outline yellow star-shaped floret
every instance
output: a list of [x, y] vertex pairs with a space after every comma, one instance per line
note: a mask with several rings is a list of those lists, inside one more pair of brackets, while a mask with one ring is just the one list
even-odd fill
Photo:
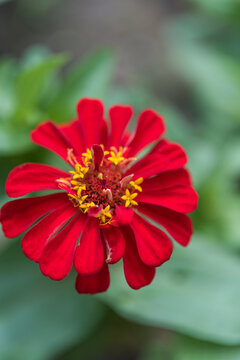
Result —
[[77, 194], [80, 199], [81, 196], [81, 192], [84, 190], [86, 190], [86, 185], [84, 184], [78, 183], [78, 185], [74, 186], [73, 190], [77, 191]]
[[143, 181], [143, 177], [142, 177], [138, 178], [138, 179], [134, 181], [130, 181], [129, 185], [130, 183], [130, 187], [131, 186], [136, 190], [140, 192], [142, 192], [142, 188], [143, 187], [139, 186]]
[[84, 211], [85, 214], [89, 209], [89, 208], [95, 206], [95, 203], [93, 202], [88, 203], [84, 203], [82, 202], [86, 199], [87, 195], [85, 196], [83, 196], [80, 202], [80, 203], [79, 207]]
[[126, 159], [122, 156], [123, 152], [121, 148], [116, 154], [114, 151], [110, 151], [110, 154], [111, 156], [107, 158], [109, 159], [107, 160], [111, 161], [114, 165], [118, 165], [121, 162], [125, 160]]
[[[112, 217], [112, 215], [109, 211], [110, 209], [110, 205], [109, 205], [104, 208], [106, 209], [102, 209], [101, 213], [96, 216], [98, 219], [99, 217], [100, 222], [104, 224], [108, 222]], [[106, 219], [107, 218], [109, 219]]]
[[77, 185], [77, 181], [75, 180], [82, 179], [83, 179], [86, 174], [87, 173], [89, 169], [88, 167], [84, 167], [80, 164], [76, 164], [75, 167], [75, 171], [69, 171], [72, 175], [73, 173], [73, 180], [71, 181], [72, 185]]
[[133, 199], [139, 194], [137, 193], [132, 193], [132, 195], [128, 189], [126, 189], [126, 194], [121, 197], [124, 201], [125, 199], [125, 207], [129, 207], [131, 205], [138, 205], [138, 203], [134, 200]]

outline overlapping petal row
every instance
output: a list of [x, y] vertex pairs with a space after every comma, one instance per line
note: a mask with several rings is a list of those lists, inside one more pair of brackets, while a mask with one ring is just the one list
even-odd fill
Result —
[[[60, 280], [67, 276], [73, 265], [77, 271], [76, 288], [79, 293], [95, 293], [107, 290], [110, 280], [108, 267], [122, 259], [125, 277], [130, 287], [137, 289], [149, 284], [154, 279], [155, 269], [170, 259], [173, 247], [169, 236], [183, 246], [188, 246], [193, 230], [191, 221], [187, 214], [195, 210], [197, 206], [198, 197], [192, 186], [190, 174], [185, 168], [187, 157], [182, 147], [163, 138], [165, 127], [162, 117], [150, 109], [143, 111], [138, 118], [136, 130], [133, 134], [127, 131], [127, 126], [133, 115], [131, 106], [113, 106], [108, 113], [108, 120], [105, 119], [103, 105], [99, 100], [81, 99], [77, 106], [77, 118], [67, 124], [58, 126], [50, 121], [41, 124], [32, 133], [33, 142], [54, 152], [69, 164], [69, 172], [46, 165], [29, 163], [18, 166], [10, 173], [6, 183], [6, 191], [9, 197], [17, 198], [35, 191], [56, 190], [53, 194], [14, 200], [5, 204], [1, 210], [1, 220], [4, 233], [8, 237], [15, 237], [25, 232], [21, 242], [24, 254], [32, 260], [38, 263], [43, 274], [55, 280]], [[151, 148], [144, 157], [139, 156], [142, 150], [152, 144]], [[162, 226], [165, 232], [148, 222], [147, 218]]]

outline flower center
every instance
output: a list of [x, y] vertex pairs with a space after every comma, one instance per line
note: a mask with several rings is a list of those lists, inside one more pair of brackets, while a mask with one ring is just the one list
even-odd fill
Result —
[[[83, 212], [96, 217], [99, 219], [100, 224], [108, 224], [113, 220], [115, 213], [116, 206], [124, 205], [126, 207], [130, 207], [138, 205], [135, 199], [142, 190], [141, 185], [143, 178], [132, 181], [132, 175], [124, 177], [123, 171], [133, 158], [125, 158], [123, 155], [125, 150], [121, 146], [118, 150], [112, 147], [109, 151], [104, 151], [104, 146], [97, 146], [98, 154], [94, 153], [94, 149], [88, 149], [81, 155], [81, 163], [75, 159], [74, 164], [76, 170], [70, 171], [71, 177], [68, 179], [58, 179], [61, 188], [61, 182], [69, 185], [68, 195], [73, 204]], [[97, 155], [101, 152], [100, 160], [96, 161]]]

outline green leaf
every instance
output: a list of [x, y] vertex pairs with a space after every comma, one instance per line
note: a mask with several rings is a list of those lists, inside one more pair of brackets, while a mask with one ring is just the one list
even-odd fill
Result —
[[51, 359], [53, 355], [60, 353], [69, 347], [80, 341], [84, 340], [97, 326], [103, 315], [103, 309], [101, 305], [94, 297], [86, 296], [81, 296], [74, 290], [74, 279], [71, 275], [66, 279], [60, 282], [54, 282], [44, 277], [40, 272], [37, 265], [25, 258], [18, 243], [7, 248], [0, 257], [0, 359], [39, 360]]
[[235, 15], [239, 14], [239, 8], [240, 10], [239, 1], [237, 0], [210, 0], [212, 1], [206, 0], [192, 0], [190, 1], [198, 5], [204, 9], [208, 11], [212, 12], [215, 14], [229, 15], [230, 14]]
[[204, 102], [218, 111], [222, 111], [232, 117], [239, 118], [240, 108], [239, 100], [240, 94], [240, 90], [239, 86], [240, 80], [240, 72], [239, 65], [231, 58], [206, 48], [194, 45], [189, 46], [182, 46], [181, 55], [179, 52], [180, 60], [178, 66], [181, 67], [182, 75], [184, 75], [195, 89]]
[[209, 38], [216, 36], [215, 32], [219, 31], [220, 26], [211, 26], [211, 19], [208, 20], [200, 18], [194, 14], [181, 17], [176, 21], [167, 26], [166, 31], [166, 40], [169, 45], [169, 62], [182, 78], [186, 80], [195, 92], [196, 102], [201, 105], [201, 102], [211, 110], [221, 113], [239, 121], [240, 105], [239, 101], [240, 93], [240, 70], [238, 58], [230, 55], [225, 51], [220, 51], [217, 46], [209, 45]]
[[193, 178], [194, 182], [194, 186], [199, 189], [201, 185], [205, 182], [209, 180], [209, 177], [213, 174], [217, 167], [219, 163], [219, 153], [212, 143], [205, 140], [198, 138], [200, 137], [196, 137], [191, 139], [193, 140], [187, 147], [186, 145], [187, 152], [189, 159], [188, 166], [192, 173]]
[[221, 346], [200, 341], [195, 340], [191, 340], [187, 338], [181, 338], [177, 343], [175, 350], [174, 360], [240, 360], [240, 347], [231, 347]]
[[25, 70], [29, 68], [32, 68], [37, 65], [41, 65], [45, 60], [49, 60], [52, 54], [51, 53], [49, 49], [42, 45], [34, 45], [32, 46], [31, 46], [25, 50], [20, 62], [20, 71], [24, 69]]
[[240, 347], [229, 347], [217, 345], [206, 342], [195, 340], [185, 337], [178, 336], [175, 340], [175, 337], [171, 343], [160, 344], [160, 342], [156, 342], [149, 345], [140, 360], [157, 360], [161, 359], [182, 360], [240, 360]]
[[137, 291], [131, 290], [123, 279], [122, 271], [118, 271], [117, 266], [111, 274], [111, 287], [107, 294], [100, 295], [101, 299], [110, 305], [117, 313], [126, 318], [145, 325], [163, 327], [184, 333], [200, 339], [231, 345], [240, 344], [240, 309], [239, 305], [240, 289], [240, 266], [239, 259], [230, 253], [214, 244], [208, 244], [201, 236], [195, 236], [188, 248], [176, 247], [171, 260], [158, 269], [156, 277], [151, 285]]
[[59, 93], [53, 104], [50, 107], [49, 111], [52, 117], [58, 121], [66, 121], [77, 114], [75, 112], [77, 101], [83, 97], [101, 98], [103, 100], [110, 89], [110, 85], [113, 74], [113, 71], [115, 63], [115, 58], [112, 52], [113, 51], [103, 50], [90, 55], [78, 64], [67, 74]]
[[22, 153], [27, 151], [31, 149], [32, 145], [29, 135], [29, 130], [27, 129], [22, 129], [24, 128], [17, 129], [12, 126], [13, 127], [7, 126], [0, 126], [0, 155], [2, 156], [11, 155]]
[[44, 92], [51, 81], [53, 77], [56, 73], [65, 63], [67, 59], [66, 55], [56, 55], [48, 58], [44, 60], [39, 64], [28, 67], [20, 73], [17, 79], [16, 88], [16, 95], [18, 100], [18, 104], [15, 115], [17, 123], [25, 122], [24, 121], [27, 115], [30, 110], [34, 109], [42, 98]]
[[16, 105], [15, 86], [16, 69], [16, 65], [14, 60], [10, 58], [5, 58], [0, 61], [0, 123], [7, 122], [10, 117], [14, 111]]

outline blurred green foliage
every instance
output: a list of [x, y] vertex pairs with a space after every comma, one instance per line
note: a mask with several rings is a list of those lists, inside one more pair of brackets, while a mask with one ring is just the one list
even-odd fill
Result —
[[208, 240], [196, 234], [191, 243], [187, 249], [176, 247], [171, 261], [163, 265], [158, 271], [155, 280], [151, 285], [136, 292], [129, 288], [123, 278], [123, 274], [118, 267], [112, 271], [112, 284], [109, 291], [99, 296], [116, 310], [120, 315], [146, 325], [153, 326], [160, 326], [179, 331], [188, 335], [214, 342], [231, 345], [240, 344], [240, 330], [239, 326], [240, 320], [239, 302], [240, 292], [239, 282], [240, 272], [240, 263], [238, 257], [216, 245], [210, 244]]
[[200, 341], [194, 340], [184, 337], [179, 336], [179, 337], [174, 343], [172, 347], [168, 346], [169, 344], [167, 343], [160, 345], [157, 343], [152, 343], [145, 351], [140, 360], [156, 360], [160, 359], [179, 360], [238, 360], [240, 355], [240, 347], [232, 347], [220, 346]]
[[3, 59], [0, 63], [0, 95], [1, 99], [0, 106], [0, 154], [4, 155], [8, 155], [26, 151], [31, 145], [29, 138], [26, 134], [37, 124], [43, 119], [48, 117], [48, 104], [53, 94], [53, 80], [56, 74], [62, 66], [67, 60], [65, 55], [51, 55], [46, 49], [36, 46], [27, 51], [24, 55], [23, 59], [18, 63], [13, 59], [8, 57]]
[[237, 17], [239, 14], [240, 9], [240, 5], [239, 0], [210, 0], [212, 1], [204, 0], [189, 0], [191, 1], [199, 6], [203, 9], [212, 13], [215, 15], [217, 14], [221, 15]]
[[7, 155], [26, 151], [32, 146], [29, 140], [28, 132], [44, 119], [52, 118], [56, 121], [61, 122], [67, 121], [75, 116], [75, 109], [77, 101], [83, 96], [104, 97], [108, 86], [113, 68], [114, 59], [113, 54], [109, 51], [103, 51], [88, 57], [74, 68], [69, 70], [63, 80], [56, 76], [66, 62], [68, 57], [65, 55], [52, 55], [44, 47], [36, 46], [28, 50], [24, 55], [21, 61], [17, 64], [15, 60], [10, 58], [3, 59], [0, 63], [0, 95], [1, 99], [0, 108], [0, 154]]
[[42, 277], [40, 271], [27, 260], [21, 252], [20, 244], [14, 244], [9, 247], [0, 255], [0, 272], [1, 284], [0, 301], [1, 305], [0, 314], [0, 359], [38, 360], [49, 358], [53, 355], [59, 354], [69, 346], [85, 339], [95, 328], [101, 320], [104, 314], [104, 307], [92, 297], [83, 296], [79, 297], [77, 293], [72, 291], [74, 286], [70, 278], [62, 284]]
[[[167, 99], [163, 100], [137, 84], [116, 85], [112, 80], [117, 66], [115, 53], [110, 49], [96, 51], [75, 64], [70, 63], [70, 57], [66, 54], [53, 54], [43, 46], [35, 46], [28, 48], [19, 61], [11, 57], [3, 57], [0, 62], [0, 141], [1, 193], [9, 170], [21, 162], [42, 161], [56, 165], [60, 160], [32, 144], [29, 139], [29, 132], [40, 122], [50, 118], [59, 123], [74, 118], [76, 102], [83, 96], [100, 97], [108, 108], [112, 103], [128, 103], [134, 106], [136, 115], [145, 107], [152, 107], [165, 116], [168, 137], [180, 143], [187, 149], [194, 182], [200, 196], [199, 208], [193, 215], [196, 233], [187, 249], [176, 246], [172, 259], [158, 270], [155, 281], [149, 286], [136, 292], [128, 288], [123, 278], [122, 263], [111, 267], [111, 286], [108, 292], [94, 297], [77, 295], [74, 289], [74, 277], [72, 273], [64, 281], [57, 283], [43, 277], [35, 264], [26, 259], [20, 250], [20, 240], [7, 240], [0, 234], [1, 243], [0, 266], [0, 359], [44, 360], [49, 359], [79, 359], [78, 353], [74, 349], [88, 340], [86, 347], [93, 348], [97, 343], [96, 336], [113, 311], [126, 321], [126, 336], [131, 338], [129, 321], [135, 323], [144, 335], [145, 342], [136, 331], [137, 342], [134, 346], [143, 349], [141, 360], [169, 359], [174, 360], [240, 360], [240, 314], [239, 309], [240, 287], [240, 242], [240, 130], [240, 67], [239, 62], [240, 48], [238, 36], [239, 26], [239, 0], [189, 0], [195, 7], [195, 12], [174, 18], [165, 28], [166, 52], [169, 73], [172, 77], [172, 86], [186, 90], [187, 106], [180, 109]], [[121, 342], [122, 332], [113, 326], [109, 332], [101, 336], [109, 336], [111, 343]], [[7, 202], [7, 196], [2, 196], [1, 203]], [[158, 333], [158, 328], [171, 330]], [[30, 2], [26, 1], [21, 6], [29, 6]], [[154, 342], [151, 336], [154, 330]]]

